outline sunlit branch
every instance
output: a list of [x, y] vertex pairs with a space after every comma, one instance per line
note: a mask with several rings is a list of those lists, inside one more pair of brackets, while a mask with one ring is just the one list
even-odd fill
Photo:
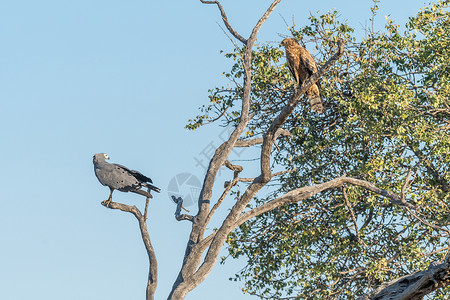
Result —
[[115, 202], [108, 203], [103, 200], [102, 205], [111, 209], [118, 209], [122, 211], [132, 213], [136, 218], [138, 220], [142, 239], [144, 243], [148, 256], [149, 260], [149, 272], [147, 284], [146, 295], [146, 300], [153, 300], [157, 285], [157, 274], [158, 276], [157, 267], [157, 261], [155, 252], [151, 242], [146, 223], [146, 214], [148, 206], [146, 204], [145, 218], [141, 213], [137, 207]]

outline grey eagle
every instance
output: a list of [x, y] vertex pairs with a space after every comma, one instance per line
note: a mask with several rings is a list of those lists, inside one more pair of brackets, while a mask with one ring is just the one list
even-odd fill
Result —
[[[93, 156], [93, 161], [95, 174], [101, 184], [110, 188], [110, 194], [108, 200], [106, 200], [106, 206], [108, 207], [112, 200], [112, 194], [115, 189], [124, 192], [133, 192], [144, 196], [151, 199], [150, 189], [159, 193], [160, 189], [151, 184], [152, 180], [139, 172], [134, 170], [131, 170], [124, 166], [117, 164], [110, 164], [105, 160], [109, 159], [108, 155], [104, 153], [98, 153]], [[141, 190], [141, 188], [147, 188], [147, 191]]]

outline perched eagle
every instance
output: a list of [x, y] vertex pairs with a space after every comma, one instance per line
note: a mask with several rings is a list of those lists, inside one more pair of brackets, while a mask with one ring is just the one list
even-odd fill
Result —
[[[310, 77], [313, 73], [317, 72], [317, 66], [310, 52], [298, 44], [296, 40], [292, 38], [286, 38], [281, 42], [280, 46], [284, 46], [286, 50], [286, 57], [289, 69], [291, 72], [298, 85], [300, 85]], [[323, 101], [320, 92], [320, 84], [318, 80], [306, 93], [309, 99], [312, 110], [318, 113], [322, 113], [324, 109], [323, 106]]]
[[[93, 161], [95, 174], [101, 184], [110, 188], [110, 194], [108, 200], [106, 200], [107, 208], [112, 200], [112, 194], [115, 189], [124, 192], [133, 192], [144, 196], [151, 199], [150, 189], [159, 193], [160, 189], [152, 185], [152, 180], [139, 172], [129, 169], [124, 166], [117, 164], [111, 164], [105, 161], [110, 158], [105, 153], [98, 153], [93, 156]], [[147, 188], [147, 191], [141, 190], [142, 187]]]

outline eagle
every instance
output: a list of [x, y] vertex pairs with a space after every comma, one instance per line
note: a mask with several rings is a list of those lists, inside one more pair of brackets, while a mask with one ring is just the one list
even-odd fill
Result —
[[[286, 51], [286, 56], [288, 67], [294, 78], [297, 84], [300, 85], [310, 77], [313, 73], [317, 72], [317, 66], [310, 52], [300, 45], [295, 39], [291, 38], [285, 38], [280, 44], [280, 46], [284, 46]], [[323, 101], [320, 92], [320, 84], [318, 80], [310, 89], [306, 91], [306, 95], [308, 96], [312, 110], [319, 114], [323, 112], [324, 108], [323, 105]]]
[[[101, 184], [110, 188], [110, 194], [108, 199], [105, 203], [108, 208], [112, 200], [112, 194], [115, 189], [124, 192], [133, 192], [144, 196], [148, 198], [152, 198], [150, 190], [160, 193], [160, 189], [153, 185], [152, 184], [152, 180], [141, 173], [137, 171], [128, 169], [127, 167], [117, 164], [111, 164], [106, 161], [110, 157], [104, 153], [98, 153], [93, 156], [93, 161], [95, 174]], [[141, 190], [141, 188], [147, 188], [147, 191]]]

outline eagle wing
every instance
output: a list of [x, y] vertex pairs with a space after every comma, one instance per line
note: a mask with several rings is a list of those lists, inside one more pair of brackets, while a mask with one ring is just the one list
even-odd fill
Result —
[[310, 77], [313, 73], [317, 72], [317, 66], [312, 56], [309, 51], [302, 47], [301, 46], [299, 50], [300, 59], [303, 64], [308, 71]]
[[[324, 108], [323, 107], [323, 102], [320, 90], [321, 88], [320, 80], [317, 80], [315, 85], [312, 86], [307, 92], [308, 97], [310, 101], [311, 108], [318, 113], [322, 113]], [[309, 51], [302, 47], [300, 47], [299, 52], [300, 59], [301, 63], [304, 67], [304, 69], [308, 74], [304, 77], [309, 78], [312, 74], [316, 73], [318, 69], [313, 57], [312, 56]]]
[[289, 59], [287, 59], [287, 64], [290, 71], [292, 75], [297, 82], [298, 79], [298, 84], [301, 85], [302, 83], [300, 78], [296, 78], [299, 76], [296, 76], [294, 70], [295, 66], [292, 65], [294, 65], [292, 61]]
[[[130, 175], [134, 177], [141, 185], [145, 187], [155, 191], [159, 193], [160, 189], [153, 185], [152, 184], [152, 180], [148, 177], [139, 172], [140, 171], [131, 170], [124, 166], [119, 164], [114, 164], [115, 166], [120, 168], [126, 171]], [[137, 190], [132, 190], [132, 192], [135, 192], [141, 194], [145, 196], [148, 194], [146, 193], [142, 194], [141, 191]]]
[[148, 177], [139, 172], [140, 171], [131, 170], [124, 166], [119, 164], [114, 164], [114, 165], [119, 167], [123, 169], [138, 180], [142, 182], [146, 182], [153, 183], [151, 179]]

